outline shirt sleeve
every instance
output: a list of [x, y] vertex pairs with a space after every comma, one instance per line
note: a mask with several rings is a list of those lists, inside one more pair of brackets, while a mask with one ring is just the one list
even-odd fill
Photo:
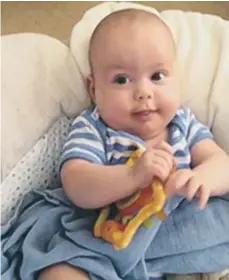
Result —
[[68, 139], [63, 148], [62, 154], [60, 160], [60, 171], [65, 162], [71, 159], [82, 159], [94, 163], [101, 164], [105, 164], [106, 160], [104, 146], [102, 138], [95, 126], [83, 116], [78, 116], [75, 120], [72, 125], [71, 130], [69, 134]]
[[187, 121], [187, 133], [186, 138], [188, 145], [190, 149], [198, 142], [204, 139], [213, 139], [213, 136], [210, 130], [207, 126], [203, 124], [199, 121], [198, 120], [192, 111], [188, 108], [186, 108], [187, 112], [186, 111]]

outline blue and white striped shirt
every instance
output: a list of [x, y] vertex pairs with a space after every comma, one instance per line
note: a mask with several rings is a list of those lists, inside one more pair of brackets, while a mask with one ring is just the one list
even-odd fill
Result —
[[[76, 118], [72, 124], [72, 128], [69, 134], [68, 139], [64, 146], [61, 158], [61, 168], [67, 160], [74, 159], [83, 159], [90, 162], [105, 165], [125, 164], [131, 153], [139, 147], [145, 148], [144, 141], [138, 137], [122, 131], [116, 131], [108, 127], [101, 119], [96, 108], [92, 108], [84, 111], [81, 115]], [[173, 148], [176, 159], [178, 164], [177, 168], [191, 168], [191, 157], [190, 150], [192, 146], [202, 139], [213, 138], [209, 128], [199, 122], [189, 108], [185, 107], [182, 107], [177, 111], [175, 116], [169, 125], [169, 137], [168, 142]]]

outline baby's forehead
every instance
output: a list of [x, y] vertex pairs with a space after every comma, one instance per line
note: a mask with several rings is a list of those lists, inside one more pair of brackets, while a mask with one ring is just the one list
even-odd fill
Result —
[[173, 40], [171, 32], [169, 28], [163, 20], [156, 15], [152, 13], [146, 11], [134, 9], [129, 9], [127, 10], [123, 10], [115, 12], [110, 14], [106, 17], [98, 24], [93, 33], [90, 41], [89, 48], [89, 59], [91, 67], [93, 63], [95, 56], [94, 54], [103, 49], [105, 44], [107, 44], [107, 40], [112, 37], [116, 32], [120, 37], [120, 32], [124, 33], [126, 32], [128, 33], [132, 29], [134, 35], [136, 29], [141, 30], [146, 30], [146, 26], [145, 24], [149, 23], [148, 26], [157, 26], [163, 28], [168, 35]]
[[100, 22], [95, 29], [91, 37], [90, 44], [90, 48], [93, 48], [94, 45], [99, 42], [99, 39], [104, 36], [105, 36], [111, 32], [116, 30], [119, 26], [126, 27], [126, 28], [131, 27], [132, 24], [136, 23], [139, 25], [144, 24], [150, 21], [155, 23], [156, 21], [159, 25], [159, 23], [167, 28], [168, 28], [164, 22], [156, 15], [152, 13], [143, 10], [131, 9], [126, 9], [128, 10], [123, 10], [111, 13]]

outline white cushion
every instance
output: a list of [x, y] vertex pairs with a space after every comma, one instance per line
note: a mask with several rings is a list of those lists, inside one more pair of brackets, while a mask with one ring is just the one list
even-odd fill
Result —
[[24, 156], [5, 178], [1, 186], [1, 222], [3, 223], [7, 221], [14, 211], [22, 197], [27, 193], [32, 190], [48, 188], [56, 188], [60, 185], [59, 170], [59, 163], [61, 151], [70, 130], [71, 120], [64, 116], [61, 116], [51, 127]]
[[[229, 127], [228, 123], [229, 117], [229, 36], [229, 22], [216, 16], [197, 13], [177, 11], [165, 11], [160, 14], [166, 22], [170, 25], [177, 45], [177, 60], [181, 75], [182, 86], [181, 97], [183, 102], [189, 106], [196, 113], [200, 120], [209, 126], [213, 132], [216, 140], [229, 154]], [[105, 16], [114, 11], [127, 8], [137, 8], [155, 11], [154, 9], [138, 4], [125, 2], [123, 3], [106, 2], [94, 7], [86, 12], [81, 21], [74, 26], [71, 36], [70, 46], [73, 54], [81, 71], [85, 77], [89, 74], [89, 65], [87, 56], [89, 39], [97, 23]]]
[[39, 138], [63, 112], [68, 116], [75, 116], [84, 108], [88, 106], [88, 99], [83, 79], [75, 62], [68, 48], [56, 39], [44, 35], [34, 34], [19, 34], [3, 36], [1, 41], [2, 53], [2, 84], [1, 88], [2, 96], [2, 144], [1, 175], [3, 179], [32, 146], [36, 143]]
[[228, 124], [229, 116], [229, 42], [229, 21], [224, 20], [219, 17], [211, 15], [205, 15], [198, 13], [175, 11], [163, 11], [162, 16], [172, 28], [177, 43], [178, 51], [177, 59], [180, 70], [182, 85], [182, 99], [197, 115], [202, 121], [210, 127], [218, 144], [224, 148], [229, 154], [229, 128]]

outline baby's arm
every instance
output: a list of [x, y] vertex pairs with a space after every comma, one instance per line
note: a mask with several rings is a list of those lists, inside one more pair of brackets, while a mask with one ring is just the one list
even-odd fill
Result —
[[190, 147], [191, 160], [192, 164], [191, 169], [179, 169], [170, 176], [165, 186], [167, 194], [171, 196], [178, 194], [183, 195], [190, 201], [196, 194], [200, 199], [199, 205], [202, 209], [206, 204], [210, 196], [221, 195], [229, 192], [229, 156], [212, 140], [212, 136], [208, 128], [199, 122], [194, 115], [189, 109], [184, 109], [184, 124], [186, 121], [187, 133], [186, 138], [189, 149]]
[[171, 175], [165, 187], [168, 195], [171, 196], [178, 194], [183, 195], [190, 201], [195, 195], [199, 197], [199, 207], [204, 208], [210, 196], [217, 196], [225, 194], [229, 191], [229, 157], [213, 140], [209, 139], [203, 139], [192, 146], [191, 151], [192, 165], [192, 169], [182, 169], [178, 170]]
[[72, 202], [80, 207], [85, 208], [97, 208], [109, 204], [122, 198], [130, 195], [138, 189], [138, 182], [134, 180], [129, 168], [124, 165], [107, 166], [96, 164], [91, 163], [84, 160], [78, 159], [73, 159], [66, 162], [63, 167], [61, 172], [61, 176], [64, 188], [67, 195]]
[[147, 149], [139, 159], [135, 163], [134, 167], [130, 168], [125, 165], [115, 165], [111, 166], [91, 163], [81, 159], [71, 159], [64, 163], [61, 173], [61, 177], [66, 194], [73, 203], [83, 208], [96, 208], [101, 207], [126, 197], [132, 194], [139, 189], [149, 186], [152, 182], [153, 177], [156, 176], [163, 180], [167, 178], [173, 167], [173, 162], [172, 149], [168, 144], [163, 142], [156, 149], [152, 148]]
[[198, 179], [205, 187], [209, 189], [210, 196], [218, 195], [222, 195], [229, 192], [229, 157], [213, 140], [209, 139], [205, 139], [197, 143], [192, 147], [191, 152], [193, 170], [196, 175]]
[[67, 141], [64, 146], [61, 158], [61, 178], [65, 192], [71, 201], [78, 206], [85, 208], [95, 208], [103, 206], [133, 193], [136, 189], [137, 180], [133, 180], [132, 175], [130, 175], [130, 169], [123, 165], [112, 166], [108, 166], [104, 142], [96, 123], [92, 118], [90, 112], [87, 111], [80, 116], [76, 118], [72, 125]]

